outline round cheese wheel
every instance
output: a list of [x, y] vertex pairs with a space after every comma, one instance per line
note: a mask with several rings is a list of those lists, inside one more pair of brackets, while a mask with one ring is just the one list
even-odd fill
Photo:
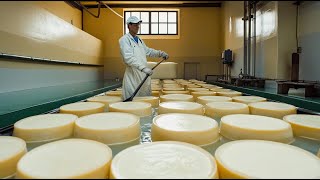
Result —
[[0, 136], [0, 178], [3, 179], [7, 178], [11, 178], [15, 175], [16, 171], [16, 167], [18, 162], [21, 158], [27, 152], [26, 143], [25, 141], [19, 138], [10, 136]]
[[152, 91], [161, 91], [162, 89], [162, 87], [152, 87], [152, 89], [151, 87]]
[[162, 80], [163, 84], [175, 84], [177, 83], [173, 80], [163, 80], [163, 82]]
[[71, 114], [77, 115], [79, 117], [91, 114], [100, 113], [105, 111], [106, 104], [95, 102], [76, 102], [78, 103], [73, 103], [61, 106], [60, 109], [60, 113]]
[[164, 95], [160, 96], [160, 102], [167, 102], [174, 101], [178, 101], [193, 102], [194, 100], [192, 95], [182, 94], [167, 94], [169, 95]]
[[188, 91], [163, 91], [161, 92], [165, 95], [172, 94], [190, 94], [190, 92]]
[[214, 88], [210, 91], [221, 92], [234, 92], [232, 91], [234, 90], [221, 88], [217, 87], [219, 88]]
[[159, 105], [159, 97], [149, 96], [146, 96], [142, 97], [134, 97], [133, 101], [138, 102], [143, 102], [150, 103], [152, 106], [152, 108], [157, 108]]
[[152, 96], [157, 97], [161, 96], [160, 95], [160, 93], [161, 92], [157, 91], [152, 90]]
[[109, 91], [105, 93], [105, 95], [110, 96], [120, 96], [121, 98], [122, 94], [122, 91]]
[[163, 84], [163, 88], [180, 88], [182, 87], [178, 84]]
[[175, 113], [179, 113], [194, 114], [203, 115], [204, 113], [204, 109], [203, 105], [197, 103], [191, 102], [187, 102], [179, 101], [181, 102], [175, 101], [171, 101], [173, 102], [164, 102], [159, 104], [158, 114]]
[[109, 107], [109, 104], [117, 102], [122, 102], [122, 98], [117, 96], [95, 96], [97, 97], [92, 97], [87, 99], [88, 102], [98, 102], [103, 103], [107, 106], [105, 107]]
[[225, 92], [217, 91], [217, 95], [220, 96], [231, 97], [240, 96], [243, 94], [241, 92], [233, 91]]
[[197, 97], [202, 96], [215, 96], [216, 94], [216, 92], [208, 91], [194, 91], [196, 92], [191, 92], [191, 94], [194, 98], [194, 100], [197, 100]]
[[107, 113], [101, 113], [85, 116], [80, 118], [76, 120], [75, 124], [74, 133], [74, 137], [77, 138], [89, 139], [101, 142], [105, 144], [111, 144], [124, 143], [136, 139], [140, 137], [140, 128], [139, 117], [135, 115], [127, 113], [113, 112]]
[[201, 96], [197, 97], [197, 98], [196, 102], [202, 104], [202, 105], [206, 105], [207, 103], [214, 102], [231, 102], [232, 100], [233, 99], [229, 97], [217, 96]]
[[215, 157], [217, 161], [220, 178], [229, 179], [238, 179], [240, 178], [251, 179], [311, 179], [320, 177], [320, 160], [313, 154], [300, 148], [282, 143], [269, 141], [257, 140], [240, 140], [230, 142], [223, 145], [218, 148], [215, 153]]
[[134, 114], [140, 117], [144, 117], [149, 116], [152, 114], [152, 107], [150, 103], [142, 102], [117, 102], [119, 103], [114, 103], [110, 105], [109, 110], [111, 112], [124, 112]]
[[218, 173], [214, 157], [209, 153], [200, 147], [188, 143], [168, 141], [161, 142], [157, 142], [147, 143], [131, 147], [124, 150], [115, 156], [112, 162], [110, 170], [110, 177], [116, 179], [170, 179], [177, 178], [186, 179], [188, 178], [195, 179], [218, 178]]
[[14, 124], [13, 136], [20, 138], [24, 140], [29, 143], [40, 141], [48, 141], [71, 137], [73, 135], [74, 123], [78, 117], [76, 115], [68, 114], [44, 114], [42, 115], [37, 115], [25, 118], [19, 121]]
[[256, 102], [263, 102], [267, 101], [267, 99], [262, 97], [256, 96], [236, 96], [231, 98], [234, 100], [232, 101], [246, 104], [248, 104]]
[[224, 88], [220, 87], [216, 86], [218, 87], [210, 88], [210, 91], [214, 91], [217, 92], [217, 91], [222, 89]]
[[169, 88], [163, 88], [163, 91], [184, 91], [184, 88], [178, 87], [173, 87]]
[[108, 178], [110, 163], [111, 165], [112, 151], [108, 146], [102, 143], [95, 141], [83, 139], [67, 139], [57, 141], [43, 145], [34, 149], [21, 158], [17, 166], [17, 171], [16, 178], [21, 179], [62, 179], [81, 178], [92, 179], [99, 178], [103, 179]]
[[209, 91], [209, 89], [203, 88], [189, 88], [187, 89], [191, 92], [200, 91]]
[[300, 137], [304, 137], [313, 139], [320, 140], [320, 116], [315, 115], [299, 114], [291, 114], [293, 115], [288, 115], [283, 117], [283, 121], [284, 120], [289, 123], [290, 123], [293, 130], [294, 135]]
[[283, 103], [271, 102], [259, 102], [255, 103], [251, 103], [248, 105], [250, 109], [250, 113], [256, 115], [260, 115], [272, 117], [281, 119], [286, 115], [295, 114], [297, 113], [297, 109], [295, 106]]
[[151, 129], [151, 133], [152, 141], [178, 141], [185, 142], [201, 146], [211, 144], [219, 140], [219, 132], [218, 123], [213, 119], [205, 116], [192, 114], [186, 114], [172, 113], [170, 114], [164, 114], [156, 116], [153, 120], [152, 128]]
[[289, 123], [286, 122], [279, 119], [264, 116], [254, 115], [237, 114], [233, 115], [228, 115], [221, 118], [220, 127], [220, 134], [230, 140], [239, 140], [250, 139], [275, 141], [285, 143], [292, 143], [294, 140], [292, 129]]
[[205, 106], [205, 114], [210, 117], [214, 118], [218, 118], [217, 119], [227, 115], [236, 114], [249, 114], [249, 109], [247, 105], [242, 103], [230, 102], [210, 102], [212, 103], [207, 103]]

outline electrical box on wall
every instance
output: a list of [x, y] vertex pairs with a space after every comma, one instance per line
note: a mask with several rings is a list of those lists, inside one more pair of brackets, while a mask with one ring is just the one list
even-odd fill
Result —
[[229, 49], [225, 50], [224, 50], [222, 54], [222, 56], [223, 64], [227, 64], [231, 65], [233, 62], [233, 55], [231, 50]]

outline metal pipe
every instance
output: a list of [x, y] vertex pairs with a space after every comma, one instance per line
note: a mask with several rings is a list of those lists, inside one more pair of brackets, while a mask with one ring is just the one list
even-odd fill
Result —
[[253, 5], [254, 21], [254, 33], [253, 48], [253, 75], [255, 78], [256, 74], [255, 74], [256, 72], [256, 42], [257, 44], [256, 37], [256, 8], [257, 2], [255, 1]]
[[96, 18], [99, 18], [100, 14], [101, 3], [102, 2], [98, 1], [99, 4], [98, 5], [98, 14], [96, 15], [91, 12], [90, 12], [88, 8], [82, 5], [80, 1], [73, 1], [78, 5], [82, 7], [82, 9], [83, 9]]
[[248, 64], [247, 62], [248, 70], [248, 75], [251, 75], [251, 1], [249, 1], [248, 4]]
[[247, 29], [246, 25], [247, 13], [247, 1], [244, 1], [244, 15], [243, 19], [244, 25], [244, 33], [243, 31], [244, 35], [243, 33], [244, 37], [244, 62], [243, 71], [244, 69], [243, 73], [246, 74], [247, 74], [247, 33], [246, 35]]

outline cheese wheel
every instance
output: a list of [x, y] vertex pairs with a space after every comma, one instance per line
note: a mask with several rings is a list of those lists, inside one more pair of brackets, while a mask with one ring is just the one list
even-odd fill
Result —
[[15, 175], [16, 171], [16, 167], [18, 162], [21, 158], [27, 152], [26, 143], [25, 141], [19, 138], [10, 136], [0, 136], [0, 178], [2, 179], [11, 178]]
[[173, 80], [163, 80], [163, 82], [162, 80], [163, 84], [175, 84], [177, 83]]
[[201, 88], [201, 86], [193, 84], [188, 84], [184, 85], [185, 90], [186, 89], [191, 88]]
[[83, 139], [66, 139], [49, 143], [34, 149], [21, 158], [17, 166], [17, 173], [16, 178], [21, 179], [59, 179], [84, 178], [88, 179], [103, 178], [108, 178], [110, 163], [111, 165], [112, 151], [108, 146], [102, 143], [95, 141]]
[[234, 96], [236, 97], [232, 97], [232, 98], [234, 102], [238, 102], [246, 104], [248, 104], [256, 102], [262, 102], [267, 101], [267, 99], [262, 97], [256, 96]]
[[127, 113], [113, 112], [107, 113], [101, 113], [85, 116], [78, 119], [75, 121], [74, 136], [76, 138], [80, 138], [93, 140], [101, 142], [105, 144], [111, 144], [124, 143], [136, 139], [140, 137], [140, 128], [139, 117], [135, 115]]
[[196, 92], [191, 92], [191, 94], [194, 98], [194, 100], [197, 100], [197, 97], [202, 96], [215, 96], [216, 94], [216, 92], [208, 91], [194, 91]]
[[158, 91], [152, 90], [152, 96], [159, 97], [160, 96], [160, 92]]
[[299, 114], [295, 114], [291, 115], [288, 115], [283, 117], [283, 121], [284, 120], [289, 123], [290, 123], [293, 130], [294, 135], [300, 137], [304, 137], [313, 139], [320, 140], [320, 116], [315, 115]]
[[216, 92], [218, 90], [224, 89], [221, 87], [216, 86], [218, 87], [210, 88], [210, 91], [215, 91]]
[[14, 124], [13, 136], [15, 136], [24, 140], [29, 143], [40, 141], [49, 141], [54, 140], [71, 137], [73, 135], [74, 123], [78, 117], [76, 115], [68, 114], [45, 114], [41, 115], [37, 115], [25, 118], [19, 121]]
[[194, 100], [193, 101], [193, 97], [192, 95], [182, 94], [167, 94], [169, 95], [164, 95], [160, 96], [160, 102], [167, 102], [174, 101], [178, 101], [193, 102]]
[[109, 91], [105, 93], [105, 95], [110, 96], [120, 96], [121, 98], [122, 94], [122, 91]]
[[162, 89], [162, 87], [152, 87], [152, 89], [151, 87], [152, 91], [161, 91]]
[[243, 94], [241, 92], [233, 91], [225, 92], [217, 91], [217, 95], [220, 96], [231, 97], [240, 96]]
[[217, 96], [201, 96], [197, 97], [197, 98], [196, 102], [202, 104], [202, 105], [206, 105], [207, 103], [214, 102], [231, 102], [232, 100], [233, 99], [229, 97]]
[[209, 91], [209, 89], [203, 88], [189, 88], [187, 89], [191, 92], [200, 91]]
[[88, 102], [99, 102], [105, 104], [108, 109], [109, 105], [109, 104], [117, 102], [122, 102], [122, 98], [121, 97], [113, 96], [95, 96], [97, 97], [92, 97], [87, 99]]
[[171, 101], [173, 102], [164, 102], [159, 104], [158, 114], [175, 113], [179, 113], [194, 114], [203, 115], [204, 113], [204, 109], [203, 105], [197, 103], [191, 102], [187, 102], [179, 101], [181, 102], [175, 101]]
[[166, 88], [180, 88], [182, 87], [178, 84], [163, 84], [163, 87]]
[[163, 91], [183, 91], [186, 89], [179, 87], [173, 87], [169, 88], [170, 87], [166, 88], [163, 88]]
[[157, 108], [159, 105], [159, 97], [149, 96], [146, 96], [142, 97], [134, 97], [133, 101], [140, 102], [146, 102], [151, 104], [152, 106], [152, 108]]
[[229, 89], [218, 88], [214, 88], [210, 91], [221, 92], [233, 92], [233, 90]]
[[106, 104], [95, 102], [76, 102], [78, 103], [73, 103], [61, 106], [60, 109], [60, 113], [71, 114], [78, 115], [76, 116], [80, 117], [91, 114], [100, 113], [105, 111]]
[[216, 150], [215, 155], [218, 166], [220, 179], [238, 179], [240, 178], [251, 179], [316, 179], [320, 177], [320, 160], [313, 154], [300, 148], [294, 146], [276, 142], [259, 140], [240, 140], [227, 143], [221, 146]]
[[249, 110], [248, 105], [242, 103], [230, 102], [210, 102], [212, 103], [207, 103], [205, 106], [205, 114], [210, 117], [215, 118], [213, 119], [217, 118], [217, 119], [227, 115], [236, 114], [249, 114]]
[[208, 88], [209, 89], [218, 87], [216, 85], [208, 84], [196, 84], [204, 88]]
[[211, 154], [199, 147], [188, 143], [168, 141], [164, 141], [162, 142], [157, 142], [147, 143], [131, 147], [124, 150], [115, 156], [112, 162], [110, 170], [110, 177], [114, 179], [172, 179], [176, 178], [187, 179], [187, 178], [196, 179], [218, 178], [218, 173], [216, 163], [214, 158]]
[[220, 134], [230, 140], [239, 140], [250, 139], [274, 141], [291, 144], [294, 140], [292, 129], [289, 123], [286, 122], [279, 119], [264, 116], [254, 115], [236, 114], [234, 115], [228, 115], [221, 118], [220, 127]]
[[152, 114], [152, 107], [150, 103], [142, 102], [117, 102], [119, 103], [114, 103], [110, 105], [109, 110], [111, 112], [124, 112], [134, 114], [140, 117], [144, 117], [149, 116]]
[[192, 114], [186, 114], [172, 113], [170, 114], [164, 114], [156, 116], [153, 120], [152, 128], [151, 129], [151, 133], [152, 141], [178, 141], [185, 142], [201, 146], [204, 146], [219, 141], [219, 132], [218, 123], [214, 119], [204, 116]]
[[188, 91], [163, 91], [161, 92], [165, 95], [172, 94], [190, 94], [190, 92]]
[[260, 115], [272, 117], [281, 119], [286, 115], [295, 114], [297, 113], [297, 109], [295, 106], [283, 103], [271, 102], [259, 102], [255, 103], [251, 103], [248, 105], [250, 109], [250, 113], [256, 115]]

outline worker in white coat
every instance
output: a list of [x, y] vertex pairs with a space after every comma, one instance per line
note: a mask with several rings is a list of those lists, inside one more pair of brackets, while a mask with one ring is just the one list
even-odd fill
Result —
[[[143, 40], [138, 37], [137, 35], [139, 31], [140, 25], [142, 21], [134, 15], [128, 18], [126, 23], [130, 32], [126, 34], [119, 39], [120, 49], [123, 60], [127, 67], [126, 68], [123, 80], [122, 91], [122, 97], [124, 100], [132, 96], [134, 92], [143, 80], [147, 74], [151, 76], [153, 73], [152, 69], [147, 67], [147, 60], [146, 56], [153, 57], [161, 57], [166, 60], [169, 58], [168, 54], [163, 51], [154, 49], [147, 47]], [[149, 77], [145, 82], [141, 88], [135, 96], [151, 96], [151, 78]]]

